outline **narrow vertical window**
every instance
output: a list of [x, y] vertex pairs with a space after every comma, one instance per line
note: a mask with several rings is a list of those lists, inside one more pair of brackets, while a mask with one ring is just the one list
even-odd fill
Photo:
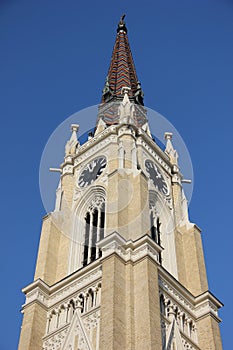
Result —
[[156, 228], [154, 224], [154, 216], [152, 210], [150, 213], [150, 221], [151, 233], [151, 237], [156, 243], [157, 241], [157, 237], [156, 237], [157, 235]]
[[102, 256], [100, 249], [96, 248], [96, 243], [100, 240], [104, 238], [105, 216], [105, 206], [103, 198], [97, 198], [94, 203], [92, 202], [85, 216], [85, 228], [84, 237], [83, 260], [83, 267], [90, 263]]
[[97, 236], [98, 220], [98, 211], [95, 207], [93, 214], [93, 225], [92, 238], [91, 255], [91, 262], [95, 260], [96, 256], [96, 246]]
[[[160, 228], [161, 224], [159, 219], [156, 215], [152, 206], [151, 205], [150, 216], [150, 229], [151, 237], [160, 247], [161, 245], [161, 233]], [[159, 254], [159, 261], [161, 265], [162, 263], [162, 257], [160, 252]]]
[[[160, 247], [161, 245], [161, 237], [160, 228], [161, 222], [160, 224], [159, 218], [157, 218], [156, 223], [157, 239], [157, 243]], [[159, 262], [162, 266], [162, 254], [160, 251], [159, 256]]]
[[[105, 221], [105, 203], [103, 203], [103, 206], [101, 211], [100, 220], [100, 239], [101, 241], [104, 237], [104, 233]], [[102, 256], [102, 252], [103, 251], [99, 250], [98, 255], [100, 257]]]
[[157, 237], [157, 241], [158, 245], [161, 245], [160, 229], [160, 224], [161, 226], [159, 219], [160, 218], [157, 218], [156, 223], [156, 227]]
[[83, 266], [85, 266], [87, 265], [88, 257], [88, 246], [89, 240], [90, 224], [90, 214], [88, 211], [85, 218], [85, 230], [84, 245], [83, 262]]

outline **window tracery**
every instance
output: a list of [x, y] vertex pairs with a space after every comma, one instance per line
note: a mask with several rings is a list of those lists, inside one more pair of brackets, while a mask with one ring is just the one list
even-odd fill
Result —
[[105, 216], [105, 201], [103, 197], [95, 197], [91, 202], [89, 206], [85, 215], [85, 232], [84, 241], [83, 262], [83, 266], [87, 266], [86, 265], [101, 257], [102, 254], [100, 249], [96, 247], [96, 242], [104, 238]]

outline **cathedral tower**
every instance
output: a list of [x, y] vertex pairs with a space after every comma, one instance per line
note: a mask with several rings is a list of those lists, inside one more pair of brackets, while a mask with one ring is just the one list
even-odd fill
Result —
[[56, 197], [55, 211], [44, 216], [34, 281], [23, 289], [27, 299], [23, 307], [23, 322], [18, 350], [144, 350], [221, 350], [218, 310], [222, 305], [208, 289], [200, 228], [189, 221], [185, 196], [182, 186], [182, 176], [179, 168], [177, 151], [173, 148], [171, 132], [165, 133], [166, 149], [162, 150], [151, 135], [143, 100], [143, 92], [137, 76], [128, 40], [126, 24], [123, 15], [118, 25], [116, 39], [94, 131], [90, 133], [86, 142], [80, 144], [77, 134], [79, 126], [73, 123], [71, 136], [66, 145], [64, 161], [60, 168], [61, 175]]

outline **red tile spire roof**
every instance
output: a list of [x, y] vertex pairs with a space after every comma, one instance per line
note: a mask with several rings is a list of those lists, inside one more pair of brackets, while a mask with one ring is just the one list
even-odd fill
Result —
[[127, 29], [124, 21], [125, 15], [123, 15], [118, 25], [116, 39], [113, 51], [109, 69], [102, 95], [102, 103], [119, 100], [123, 100], [122, 89], [124, 87], [130, 88], [129, 93], [129, 97], [131, 101], [137, 103], [135, 104], [143, 105], [143, 94], [140, 83], [138, 80], [133, 59], [128, 39], [127, 33]]

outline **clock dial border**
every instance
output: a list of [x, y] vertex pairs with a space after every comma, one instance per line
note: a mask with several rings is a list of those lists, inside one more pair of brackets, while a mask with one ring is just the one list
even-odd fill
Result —
[[145, 162], [145, 169], [149, 177], [153, 182], [154, 185], [158, 190], [161, 193], [165, 196], [169, 196], [170, 192], [170, 189], [168, 184], [164, 177], [163, 173], [160, 169], [160, 168], [155, 162], [150, 159], [146, 159]]
[[82, 170], [77, 180], [77, 184], [80, 188], [84, 188], [90, 185], [99, 178], [99, 177], [107, 166], [107, 160], [106, 156], [102, 155], [95, 158], [89, 161]]

